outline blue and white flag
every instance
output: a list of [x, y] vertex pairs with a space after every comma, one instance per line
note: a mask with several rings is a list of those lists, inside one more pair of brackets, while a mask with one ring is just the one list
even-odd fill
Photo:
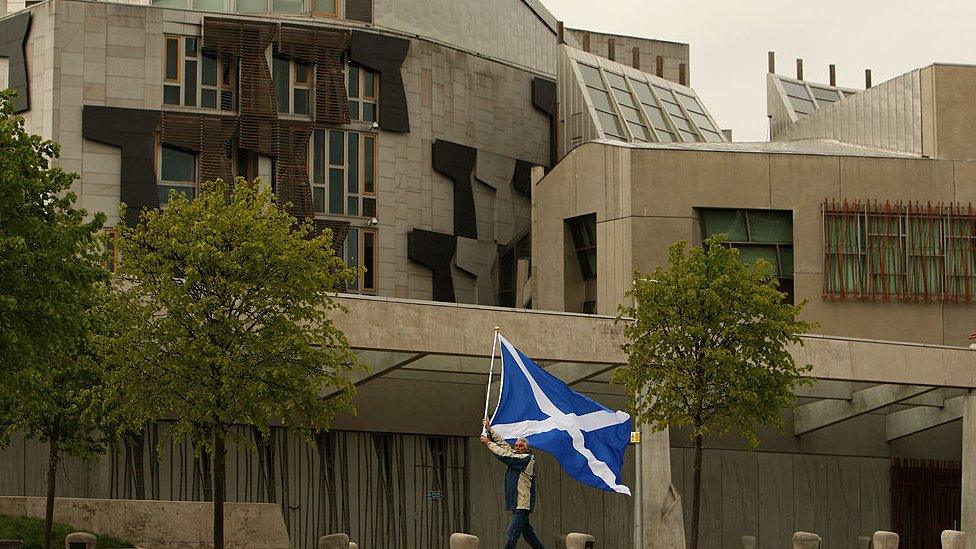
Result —
[[582, 483], [607, 491], [613, 491], [630, 495], [629, 488], [621, 484], [621, 469], [625, 449], [629, 442], [631, 429], [630, 415], [620, 411], [614, 412], [587, 397], [572, 390], [563, 382], [539, 366], [513, 346], [507, 339], [499, 335], [503, 365], [500, 398], [492, 419], [492, 429], [503, 438], [513, 441], [523, 436], [530, 445], [554, 456], [567, 474]]

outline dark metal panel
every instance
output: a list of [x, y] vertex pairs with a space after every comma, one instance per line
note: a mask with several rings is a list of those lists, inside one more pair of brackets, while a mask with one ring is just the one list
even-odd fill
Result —
[[554, 116], [556, 109], [556, 82], [545, 78], [535, 77], [532, 82], [532, 100], [533, 104], [536, 108], [550, 116]]
[[132, 226], [138, 222], [140, 213], [144, 208], [158, 208], [159, 204], [155, 167], [155, 133], [161, 124], [161, 115], [160, 111], [86, 105], [83, 109], [82, 134], [84, 138], [121, 148], [121, 185], [120, 198], [128, 207], [125, 221]]
[[410, 131], [406, 94], [401, 73], [401, 67], [410, 48], [410, 40], [357, 30], [352, 32], [349, 48], [350, 60], [365, 66], [380, 73], [381, 78], [379, 100], [379, 124], [384, 130], [405, 133]]
[[454, 180], [454, 235], [477, 239], [477, 230], [476, 215], [472, 185], [472, 174], [474, 170], [477, 156], [477, 149], [448, 141], [438, 139], [432, 145], [432, 166], [436, 171]]
[[8, 57], [8, 87], [16, 90], [17, 95], [13, 100], [14, 112], [19, 113], [29, 110], [29, 78], [26, 63], [25, 49], [31, 23], [31, 13], [27, 10], [0, 21], [0, 57]]
[[418, 229], [413, 229], [408, 235], [408, 258], [413, 261], [432, 270], [432, 299], [436, 301], [455, 302], [455, 295], [451, 267], [457, 246], [457, 236]]
[[531, 197], [531, 169], [535, 164], [520, 159], [516, 159], [515, 169], [513, 173], [512, 184], [516, 191], [527, 197]]

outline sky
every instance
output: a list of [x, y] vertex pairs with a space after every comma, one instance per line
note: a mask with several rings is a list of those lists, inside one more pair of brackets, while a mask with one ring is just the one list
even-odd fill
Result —
[[796, 58], [802, 58], [806, 81], [828, 83], [828, 64], [836, 64], [838, 86], [864, 88], [864, 69], [871, 68], [874, 85], [935, 62], [976, 64], [976, 37], [972, 25], [976, 18], [976, 3], [971, 0], [816, 0], [803, 2], [776, 0], [543, 0], [545, 6], [568, 27], [689, 43], [691, 48], [691, 84], [722, 128], [732, 128], [735, 141], [768, 141], [765, 77], [768, 51], [776, 51], [776, 73], [795, 77]]

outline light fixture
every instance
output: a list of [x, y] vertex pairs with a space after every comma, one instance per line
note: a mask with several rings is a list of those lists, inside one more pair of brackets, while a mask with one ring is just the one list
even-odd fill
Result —
[[378, 219], [375, 217], [374, 217], [370, 219], [368, 223], [369, 226], [377, 226], [378, 224]]
[[371, 125], [371, 128], [375, 130], [380, 128], [378, 127], [380, 127], [378, 123], [378, 122], [373, 121]]

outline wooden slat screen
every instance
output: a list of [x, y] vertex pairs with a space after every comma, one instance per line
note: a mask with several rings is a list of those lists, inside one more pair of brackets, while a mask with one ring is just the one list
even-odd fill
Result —
[[199, 167], [202, 181], [211, 181], [220, 178], [226, 181], [233, 181], [233, 168], [227, 153], [228, 143], [237, 130], [237, 118], [194, 113], [179, 113], [164, 111], [162, 115], [162, 142], [171, 145], [199, 153]]
[[275, 142], [275, 169], [276, 191], [280, 204], [292, 203], [289, 212], [298, 219], [314, 217], [311, 189], [308, 174], [307, 158], [308, 154], [308, 144], [312, 129], [309, 123], [278, 121]]
[[373, 24], [373, 0], [346, 0], [345, 7], [345, 18], [351, 20], [359, 21], [369, 24]]
[[245, 117], [250, 115], [267, 116], [274, 116], [277, 111], [274, 103], [272, 78], [265, 53], [276, 37], [278, 28], [275, 23], [265, 22], [204, 17], [203, 45], [216, 51], [234, 56], [241, 59], [240, 97], [240, 116]]
[[315, 122], [336, 125], [349, 123], [348, 98], [345, 84], [342, 57], [349, 43], [350, 32], [324, 28], [282, 24], [276, 49], [285, 56], [315, 64]]

